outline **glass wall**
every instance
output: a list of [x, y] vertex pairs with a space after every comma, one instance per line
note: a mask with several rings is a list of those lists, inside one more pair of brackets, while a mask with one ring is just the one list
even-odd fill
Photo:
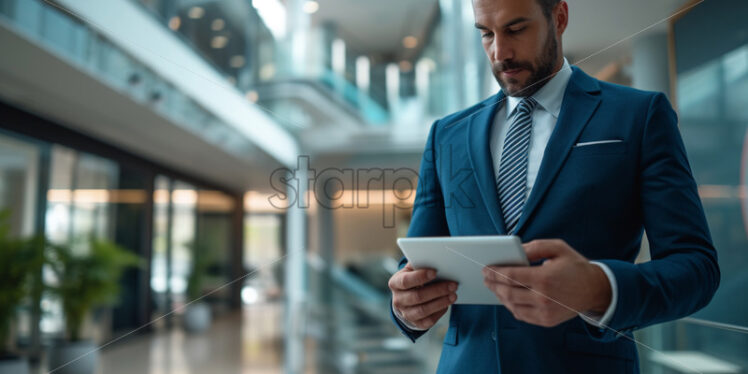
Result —
[[150, 286], [152, 293], [154, 319], [159, 320], [159, 317], [168, 313], [170, 304], [170, 297], [168, 293], [170, 288], [168, 283], [169, 275], [169, 249], [171, 245], [171, 236], [169, 231], [170, 225], [169, 225], [171, 214], [171, 181], [165, 176], [160, 175], [155, 178], [153, 197], [153, 226]]
[[[232, 264], [242, 256], [237, 252], [242, 234], [236, 221], [239, 199], [223, 191], [176, 178], [148, 163], [114, 149], [91, 144], [92, 140], [72, 134], [61, 128], [61, 134], [45, 134], [43, 139], [28, 138], [13, 131], [0, 131], [0, 211], [10, 213], [7, 223], [13, 236], [26, 238], [38, 233], [45, 235], [49, 243], [69, 247], [76, 256], [90, 252], [92, 239], [111, 241], [143, 259], [143, 266], [129, 269], [122, 276], [116, 303], [110, 307], [95, 308], [85, 321], [82, 336], [101, 343], [148, 325], [150, 321], [179, 309], [193, 299], [203, 295], [214, 311], [228, 310], [232, 300], [239, 300], [240, 286], [224, 287], [238, 275]], [[35, 301], [30, 294], [21, 307], [13, 327], [16, 346], [30, 355], [40, 354], [42, 345], [65, 335], [65, 321], [61, 299], [48, 289]], [[51, 268], [46, 264], [40, 276], [48, 287], [60, 284]], [[204, 278], [193, 294], [188, 294], [188, 287], [198, 268]], [[112, 154], [93, 154], [82, 149], [108, 149]], [[67, 141], [65, 145], [48, 142], [58, 137]], [[26, 115], [36, 123], [42, 120]], [[0, 125], [7, 125], [5, 117]]]
[[[91, 239], [99, 239], [114, 242], [115, 213], [114, 206], [110, 200], [110, 192], [117, 188], [119, 170], [117, 164], [110, 160], [74, 150], [58, 145], [53, 145], [51, 149], [50, 170], [50, 187], [47, 192], [48, 207], [45, 219], [46, 235], [52, 243], [69, 246], [74, 254], [81, 255], [87, 253], [90, 249]], [[42, 311], [40, 324], [42, 333], [55, 337], [63, 337], [65, 324], [61, 299], [47, 290], [41, 299]], [[44, 280], [46, 284], [54, 286], [59, 283], [50, 267], [45, 267]], [[92, 331], [87, 334], [99, 334], [103, 338], [108, 336], [109, 328], [101, 331]]]
[[192, 267], [196, 230], [196, 214], [197, 194], [194, 186], [180, 181], [175, 181], [172, 186], [171, 196], [172, 212], [170, 223], [171, 229], [171, 247], [169, 253], [170, 257], [168, 263], [171, 267], [169, 271], [168, 285], [171, 298], [170, 310], [179, 309], [186, 303], [188, 298], [187, 293], [188, 278]]
[[11, 213], [10, 224], [11, 233], [16, 236], [30, 236], [34, 231], [35, 224], [34, 220], [35, 216], [39, 172], [38, 168], [40, 155], [40, 150], [36, 145], [13, 138], [0, 133], [0, 210], [7, 210]]
[[[745, 110], [748, 105], [748, 27], [743, 16], [748, 13], [748, 3], [729, 0], [715, 3], [706, 2], [673, 23], [676, 76], [674, 103], [678, 111], [681, 131], [717, 251], [722, 275], [720, 287], [710, 304], [692, 317], [647, 329], [640, 333], [640, 337], [659, 352], [641, 349], [643, 370], [654, 373], [704, 372], [744, 373], [748, 368], [748, 298], [745, 291], [748, 286], [748, 274], [745, 270], [748, 265], [748, 191], [745, 186], [748, 173], [748, 116]], [[686, 360], [692, 363], [689, 368], [683, 365]]]
[[[281, 272], [283, 261], [277, 261], [283, 257], [283, 220], [281, 214], [265, 213], [249, 213], [245, 216], [244, 223], [245, 236], [243, 249], [244, 253], [243, 266], [248, 276], [242, 289], [242, 302], [247, 305], [269, 301], [278, 301], [281, 294], [282, 276]], [[273, 266], [267, 265], [277, 263]]]
[[204, 282], [196, 292], [204, 296], [206, 301], [210, 301], [214, 308], [221, 310], [228, 308], [232, 302], [231, 287], [229, 285], [238, 275], [232, 267], [234, 257], [232, 251], [236, 238], [232, 236], [234, 217], [237, 201], [230, 196], [220, 191], [201, 189], [197, 191], [196, 233], [195, 244], [193, 250], [193, 260], [195, 264], [199, 264], [205, 273]]
[[[7, 226], [12, 237], [28, 237], [36, 232], [38, 224], [37, 217], [39, 182], [40, 172], [39, 168], [42, 149], [38, 144], [0, 132], [0, 216], [7, 215], [6, 221], [0, 223]], [[31, 339], [32, 331], [31, 315], [32, 313], [31, 300], [25, 300], [20, 311], [16, 314], [15, 334], [18, 345], [27, 345]]]
[[[229, 195], [220, 191], [196, 188], [191, 184], [159, 175], [155, 181], [153, 218], [154, 228], [150, 286], [155, 304], [152, 318], [157, 319], [162, 316], [167, 316], [166, 321], [171, 321], [172, 314], [181, 315], [186, 304], [198, 299], [210, 301], [216, 309], [226, 309], [231, 303], [231, 287], [224, 287], [233, 280], [232, 258], [232, 245], [235, 238], [233, 233], [232, 218], [236, 208], [236, 201]], [[199, 284], [195, 282], [197, 289], [191, 290], [191, 282], [197, 281], [194, 272], [200, 272]]]

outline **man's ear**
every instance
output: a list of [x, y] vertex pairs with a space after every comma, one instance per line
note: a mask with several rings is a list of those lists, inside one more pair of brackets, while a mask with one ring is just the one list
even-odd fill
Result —
[[555, 24], [556, 30], [556, 35], [560, 37], [564, 32], [568, 24], [569, 17], [568, 8], [568, 4], [562, 0], [555, 6], [552, 15]]

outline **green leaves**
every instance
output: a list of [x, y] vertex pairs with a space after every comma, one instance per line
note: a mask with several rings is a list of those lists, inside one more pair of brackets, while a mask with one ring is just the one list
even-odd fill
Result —
[[87, 253], [80, 254], [74, 252], [71, 246], [63, 245], [49, 245], [50, 258], [49, 263], [57, 279], [56, 285], [48, 287], [62, 299], [64, 313], [66, 320], [66, 327], [69, 338], [74, 341], [80, 339], [80, 331], [85, 317], [93, 308], [112, 304], [116, 302], [119, 292], [119, 280], [122, 274], [127, 268], [141, 265], [140, 258], [127, 250], [111, 242], [95, 239], [91, 239]]
[[[67, 333], [71, 340], [79, 340], [83, 322], [87, 314], [94, 308], [116, 303], [119, 292], [119, 281], [126, 268], [141, 266], [141, 259], [126, 249], [108, 241], [96, 239], [90, 239], [85, 246], [63, 245], [50, 243], [41, 235], [26, 239], [13, 238], [10, 231], [10, 211], [4, 210], [0, 211], [0, 354], [9, 348], [1, 346], [7, 339], [11, 323], [18, 307], [32, 290], [40, 290], [43, 286], [39, 280], [43, 265], [47, 265], [55, 275], [56, 281], [45, 287], [61, 298], [66, 321]], [[87, 250], [77, 250], [87, 246]]]
[[10, 351], [9, 347], [2, 346], [7, 340], [11, 323], [18, 307], [34, 285], [34, 275], [39, 274], [44, 260], [44, 238], [40, 236], [27, 239], [13, 238], [10, 232], [10, 211], [4, 209], [0, 214], [0, 355], [5, 351]]

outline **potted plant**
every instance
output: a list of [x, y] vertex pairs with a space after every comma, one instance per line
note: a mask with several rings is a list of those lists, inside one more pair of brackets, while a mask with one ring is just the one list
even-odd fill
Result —
[[126, 268], [139, 265], [139, 257], [111, 242], [100, 240], [91, 240], [87, 251], [74, 251], [73, 247], [64, 245], [49, 245], [49, 265], [57, 279], [56, 285], [48, 287], [61, 298], [63, 313], [65, 318], [66, 338], [51, 347], [48, 355], [49, 369], [59, 374], [75, 373], [80, 374], [93, 374], [96, 368], [98, 359], [95, 342], [91, 339], [83, 339], [82, 334], [83, 323], [94, 308], [114, 304], [117, 300], [119, 289], [119, 279]]
[[205, 331], [211, 326], [212, 318], [210, 306], [207, 302], [202, 301], [203, 291], [205, 281], [210, 263], [209, 253], [204, 245], [198, 244], [192, 245], [193, 256], [190, 273], [188, 278], [187, 287], [187, 295], [188, 299], [183, 316], [183, 324], [186, 331], [193, 333], [200, 333]]
[[43, 261], [43, 238], [37, 237], [30, 239], [16, 239], [11, 237], [8, 221], [10, 211], [0, 211], [0, 374], [25, 374], [29, 372], [28, 363], [26, 359], [14, 353], [11, 335], [11, 328], [17, 309], [28, 294], [33, 284], [34, 275], [40, 272]]

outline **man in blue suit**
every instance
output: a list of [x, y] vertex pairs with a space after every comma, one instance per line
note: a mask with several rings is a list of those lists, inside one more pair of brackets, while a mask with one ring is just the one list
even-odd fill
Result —
[[[504, 305], [454, 305], [457, 285], [452, 282], [431, 282], [437, 273], [429, 269], [414, 270], [403, 258], [400, 270], [390, 278], [393, 321], [414, 342], [452, 307], [438, 373], [635, 373], [640, 370], [632, 330], [689, 315], [707, 304], [718, 286], [720, 274], [716, 254], [678, 130], [676, 116], [665, 96], [601, 82], [570, 66], [562, 54], [561, 37], [568, 23], [568, 5], [560, 0], [473, 0], [474, 14], [483, 44], [502, 92], [470, 108], [438, 120], [431, 128], [422, 162], [409, 236], [517, 235], [522, 238], [529, 259], [542, 265], [526, 267], [484, 267], [484, 282]], [[652, 261], [634, 264], [645, 229]]]

